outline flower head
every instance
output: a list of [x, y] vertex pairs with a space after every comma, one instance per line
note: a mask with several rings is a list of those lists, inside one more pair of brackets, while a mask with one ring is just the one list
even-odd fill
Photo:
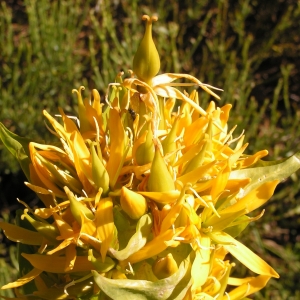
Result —
[[[134, 58], [133, 68], [137, 77], [122, 79], [121, 75], [108, 93], [106, 105], [101, 104], [98, 92], [94, 89], [92, 100], [82, 100], [82, 88], [73, 91], [78, 95], [79, 118], [77, 123], [60, 109], [62, 124], [44, 111], [45, 116], [52, 126], [52, 132], [59, 138], [60, 146], [46, 145], [29, 142], [28, 147], [28, 164], [29, 176], [27, 186], [36, 192], [43, 202], [44, 207], [33, 209], [26, 207], [21, 218], [22, 227], [2, 222], [0, 226], [9, 239], [32, 246], [21, 254], [20, 266], [21, 278], [1, 288], [17, 288], [17, 299], [28, 299], [32, 295], [42, 299], [49, 299], [49, 294], [58, 299], [96, 299], [118, 299], [122, 296], [155, 299], [242, 299], [264, 287], [270, 278], [279, 276], [273, 268], [236, 239], [246, 226], [263, 215], [263, 211], [255, 217], [246, 216], [270, 199], [279, 181], [296, 170], [290, 168], [290, 161], [264, 164], [260, 159], [268, 154], [264, 149], [252, 155], [245, 154], [248, 144], [244, 144], [244, 134], [234, 138], [234, 129], [229, 129], [227, 125], [231, 104], [219, 107], [212, 101], [205, 110], [200, 106], [196, 89], [189, 94], [181, 89], [187, 86], [200, 87], [213, 96], [220, 98], [210, 89], [214, 88], [187, 74], [166, 74], [156, 75], [159, 70], [159, 58], [151, 35], [152, 21], [157, 19], [143, 16], [147, 22], [145, 35]], [[233, 279], [230, 275], [235, 265], [230, 260], [229, 253], [258, 276]], [[1, 134], [6, 146], [13, 140], [16, 147], [20, 147], [20, 139], [2, 128]], [[18, 288], [33, 282], [30, 292], [21, 295]], [[182, 78], [189, 80], [187, 84], [173, 82]], [[29, 270], [25, 268], [24, 260], [32, 266]]]

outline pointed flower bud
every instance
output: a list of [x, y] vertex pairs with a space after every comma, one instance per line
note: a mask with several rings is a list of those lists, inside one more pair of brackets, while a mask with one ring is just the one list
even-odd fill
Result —
[[155, 276], [159, 279], [167, 278], [176, 272], [177, 272], [178, 268], [177, 264], [173, 257], [171, 253], [169, 253], [166, 257], [160, 258], [157, 259], [154, 263], [152, 267], [152, 270]]
[[145, 132], [145, 142], [143, 143], [137, 148], [136, 153], [136, 161], [138, 165], [144, 165], [148, 163], [152, 162], [154, 155], [153, 132], [152, 134], [151, 125], [149, 121], [148, 131]]
[[101, 188], [103, 189], [103, 193], [102, 191], [103, 196], [106, 196], [109, 190], [109, 177], [108, 173], [99, 157], [98, 156], [92, 143], [90, 143], [90, 149], [92, 161], [92, 174], [94, 182], [98, 189]]
[[64, 189], [67, 195], [70, 202], [70, 206], [71, 212], [76, 221], [81, 225], [82, 221], [81, 217], [81, 213], [85, 213], [83, 214], [89, 219], [94, 219], [94, 216], [91, 210], [86, 206], [82, 203], [77, 200], [72, 192], [66, 187], [64, 187]]
[[[178, 126], [178, 119], [177, 117], [170, 131], [166, 137], [162, 142], [162, 145], [164, 153], [167, 154], [171, 152], [175, 152], [177, 150], [176, 141], [177, 136], [176, 134]], [[174, 153], [170, 158], [170, 162], [172, 163], [174, 162], [176, 157], [176, 153]]]
[[26, 209], [25, 208], [24, 213], [21, 218], [23, 219], [25, 218], [41, 235], [51, 242], [57, 243], [56, 237], [59, 235], [59, 232], [57, 228], [53, 225], [46, 222], [41, 222], [34, 219], [30, 216], [28, 214], [28, 209]]
[[81, 93], [81, 91], [85, 89], [84, 86], [80, 86], [80, 87], [78, 90], [74, 89], [73, 88], [72, 93], [76, 93], [78, 98], [78, 110], [80, 125], [80, 132], [83, 133], [88, 131], [91, 130], [90, 123], [89, 125], [88, 117], [86, 112], [86, 108], [83, 101]]
[[139, 79], [145, 82], [151, 86], [151, 81], [153, 77], [157, 74], [160, 68], [160, 60], [158, 52], [152, 38], [152, 22], [157, 21], [157, 17], [154, 16], [150, 18], [149, 16], [145, 15], [141, 18], [146, 21], [146, 27], [144, 36], [140, 44], [134, 57], [133, 64], [133, 70]]
[[123, 186], [121, 190], [121, 192], [120, 203], [122, 208], [129, 217], [133, 219], [138, 219], [146, 213], [147, 209], [147, 202], [145, 198], [141, 195], [137, 193], [130, 190], [124, 186]]
[[175, 186], [174, 181], [162, 156], [158, 147], [159, 146], [156, 146], [155, 153], [150, 172], [150, 175], [148, 181], [148, 191], [153, 192], [168, 192], [174, 190], [175, 190]]

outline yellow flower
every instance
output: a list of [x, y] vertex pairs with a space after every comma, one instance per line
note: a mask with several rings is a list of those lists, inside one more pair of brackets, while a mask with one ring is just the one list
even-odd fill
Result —
[[[76, 123], [60, 109], [63, 126], [44, 110], [44, 115], [53, 127], [53, 132], [59, 139], [61, 146], [46, 145], [30, 142], [28, 146], [28, 168], [30, 176], [26, 185], [38, 194], [45, 206], [33, 210], [26, 205], [19, 226], [1, 222], [0, 226], [8, 238], [21, 243], [19, 247], [29, 245], [20, 256], [21, 278], [1, 288], [30, 287], [30, 294], [42, 299], [49, 299], [49, 295], [61, 299], [109, 299], [131, 298], [168, 299], [242, 299], [264, 287], [271, 277], [278, 278], [276, 271], [244, 245], [238, 241], [237, 237], [249, 223], [258, 219], [263, 215], [263, 211], [255, 217], [246, 216], [270, 200], [279, 181], [299, 169], [299, 159], [295, 162], [293, 157], [283, 162], [270, 162], [265, 165], [261, 159], [269, 153], [264, 149], [252, 155], [245, 154], [248, 144], [244, 144], [244, 135], [234, 137], [234, 129], [229, 129], [227, 125], [231, 104], [219, 107], [212, 101], [205, 110], [199, 105], [198, 94], [194, 89], [190, 94], [180, 89], [192, 86], [200, 87], [213, 96], [219, 98], [213, 91], [213, 87], [202, 83], [191, 75], [170, 73], [157, 75], [160, 65], [159, 57], [152, 39], [152, 22], [157, 19], [144, 16], [146, 23], [145, 35], [134, 59], [133, 68], [136, 75], [123, 81], [120, 73], [107, 95], [105, 108], [100, 102], [99, 92], [93, 90], [91, 99], [82, 99], [83, 86], [77, 90], [79, 117]], [[231, 270], [237, 266], [230, 261], [227, 254], [231, 254], [249, 269], [259, 275], [255, 277], [237, 278], [230, 277]], [[1, 128], [0, 132], [5, 140], [5, 145], [21, 146], [24, 141]], [[174, 83], [178, 79], [188, 79], [191, 83]], [[17, 291], [17, 299], [29, 298]]]

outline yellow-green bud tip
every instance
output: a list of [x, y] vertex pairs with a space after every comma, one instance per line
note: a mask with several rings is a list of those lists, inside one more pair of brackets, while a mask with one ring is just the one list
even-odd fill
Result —
[[152, 38], [152, 22], [157, 20], [158, 18], [155, 16], [150, 17], [145, 14], [141, 19], [146, 21], [146, 27], [144, 36], [138, 48], [133, 60], [133, 70], [138, 78], [151, 86], [151, 82], [153, 77], [157, 74], [160, 68], [160, 60], [158, 52]]
[[167, 278], [176, 272], [177, 272], [178, 268], [177, 264], [173, 257], [171, 253], [169, 253], [166, 257], [160, 258], [157, 259], [154, 263], [152, 267], [152, 270], [155, 276], [159, 279]]
[[121, 190], [121, 192], [120, 203], [122, 208], [129, 217], [133, 219], [138, 219], [146, 213], [147, 209], [147, 202], [145, 198], [141, 195], [135, 192], [128, 189], [127, 189], [124, 185]]

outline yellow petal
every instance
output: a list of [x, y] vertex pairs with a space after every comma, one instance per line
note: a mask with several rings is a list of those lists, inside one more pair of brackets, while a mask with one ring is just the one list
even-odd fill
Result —
[[61, 216], [54, 212], [53, 211], [53, 216], [55, 220], [56, 225], [60, 233], [60, 236], [56, 237], [59, 239], [66, 239], [71, 237], [74, 236], [74, 232], [72, 228]]
[[145, 260], [153, 256], [155, 256], [166, 249], [168, 246], [167, 242], [171, 240], [178, 235], [185, 229], [181, 227], [182, 228], [176, 228], [175, 231], [172, 229], [166, 230], [168, 231], [163, 232], [157, 236], [149, 242], [141, 249], [135, 253], [133, 254], [124, 261], [123, 260], [122, 264], [125, 265], [129, 262], [132, 264], [136, 263], [140, 261]]
[[51, 255], [63, 249], [64, 249], [70, 245], [73, 241], [73, 240], [74, 239], [71, 238], [63, 240], [63, 242], [62, 242], [56, 247], [50, 251], [47, 252], [48, 255]]
[[211, 251], [210, 247], [211, 241], [209, 237], [205, 236], [201, 236], [199, 239], [200, 248], [196, 250], [196, 256], [192, 265], [191, 273], [193, 280], [192, 291], [195, 290], [200, 289], [204, 285], [207, 280], [210, 270], [211, 266], [210, 261], [210, 255]]
[[159, 86], [154, 86], [153, 88], [156, 94], [162, 97], [170, 98], [174, 98], [183, 100], [192, 106], [196, 111], [205, 116], [206, 114], [205, 110], [204, 110], [192, 100], [183, 93], [181, 92], [177, 89], [170, 86], [158, 85]]
[[65, 268], [65, 272], [67, 272], [71, 271], [74, 267], [75, 262], [76, 258], [76, 244], [70, 244], [66, 249], [65, 253], [66, 255], [66, 261]]
[[67, 258], [64, 256], [45, 255], [35, 254], [30, 254], [22, 253], [22, 256], [30, 262], [32, 266], [36, 268], [47, 272], [54, 273], [66, 273], [83, 272], [93, 270], [93, 264], [88, 260], [88, 256], [77, 256], [72, 270], [66, 272], [65, 267], [68, 262]]
[[[48, 189], [43, 183], [39, 177], [32, 163], [29, 165], [30, 173], [30, 179], [31, 183], [35, 186], [44, 187], [45, 190]], [[55, 205], [52, 195], [47, 195], [40, 193], [39, 192], [39, 197], [46, 207], [48, 208]]]
[[233, 300], [244, 299], [245, 297], [258, 291], [265, 287], [271, 277], [269, 276], [264, 275], [260, 275], [260, 276], [255, 277], [228, 293], [228, 295], [223, 296], [222, 300], [226, 300], [230, 299]]
[[199, 167], [192, 171], [188, 173], [177, 178], [177, 180], [181, 182], [184, 186], [185, 185], [188, 183], [192, 183], [192, 184], [201, 179], [209, 172], [216, 163], [216, 161], [213, 161], [209, 163]]
[[31, 281], [42, 273], [42, 270], [40, 270], [36, 268], [34, 268], [28, 273], [17, 280], [15, 282], [7, 284], [1, 287], [1, 289], [7, 289], [19, 287]]
[[255, 154], [248, 157], [239, 161], [238, 163], [239, 167], [244, 168], [246, 168], [255, 163], [260, 159], [268, 155], [268, 151], [266, 150], [262, 150], [255, 153]]
[[110, 180], [110, 185], [112, 189], [115, 185], [123, 165], [125, 152], [125, 145], [126, 139], [124, 130], [122, 122], [120, 118], [119, 113], [116, 109], [111, 109], [109, 115], [108, 123], [108, 127], [110, 132], [110, 157], [106, 167]]
[[103, 263], [108, 249], [113, 238], [114, 225], [113, 210], [113, 204], [112, 200], [109, 196], [108, 198], [104, 198], [99, 201], [96, 212], [95, 217], [95, 222], [97, 233], [97, 238], [102, 242], [101, 247], [100, 253], [101, 253]]
[[196, 78], [188, 74], [182, 74], [170, 73], [166, 73], [157, 76], [153, 78], [152, 83], [154, 86], [157, 85], [161, 85], [172, 82], [172, 81], [183, 78], [187, 79], [195, 83], [195, 85], [198, 85], [207, 92], [213, 96], [218, 99], [220, 99], [221, 98], [209, 89], [209, 88]]
[[229, 252], [237, 259], [248, 268], [252, 271], [256, 273], [261, 275], [265, 275], [271, 277], [280, 278], [277, 272], [257, 255], [244, 245], [229, 235], [223, 232], [217, 232], [219, 233], [214, 233], [208, 234], [213, 240], [215, 236], [219, 240], [217, 241], [224, 243], [223, 247]]
[[261, 206], [269, 200], [273, 194], [275, 189], [279, 182], [279, 180], [277, 180], [273, 181], [267, 182], [257, 188], [249, 193], [244, 197], [240, 199], [236, 197], [237, 202], [234, 204], [226, 208], [220, 212], [220, 215], [228, 213], [233, 213], [239, 211], [246, 210], [246, 214], [252, 211]]
[[175, 222], [180, 213], [182, 209], [183, 204], [185, 197], [184, 199], [185, 192], [183, 188], [180, 198], [177, 201], [171, 208], [168, 212], [166, 216], [164, 218], [161, 225], [160, 231], [163, 232], [167, 231]]
[[177, 190], [172, 190], [174, 191], [160, 192], [146, 192], [138, 191], [138, 193], [155, 201], [162, 204], [169, 204], [175, 202], [178, 198], [180, 194], [181, 193]]
[[0, 228], [2, 228], [4, 233], [8, 239], [12, 240], [10, 241], [18, 242], [29, 245], [41, 245], [43, 242], [43, 237], [40, 233], [23, 228], [6, 222], [0, 222]]

